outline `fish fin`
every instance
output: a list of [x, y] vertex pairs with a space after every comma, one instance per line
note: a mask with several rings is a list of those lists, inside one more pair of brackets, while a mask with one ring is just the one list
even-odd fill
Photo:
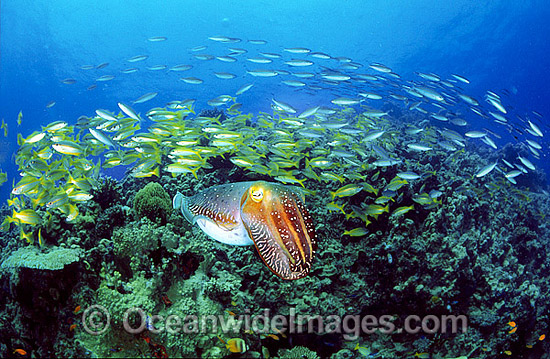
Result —
[[[177, 201], [179, 201], [180, 205], [180, 209], [185, 218], [192, 224], [194, 224], [196, 220], [196, 218], [194, 214], [189, 210], [189, 198], [184, 196], [181, 193], [177, 192], [179, 193], [175, 196], [180, 196]], [[174, 201], [176, 201], [176, 198], [174, 198]]]
[[173, 209], [180, 209], [183, 201], [184, 197], [180, 192], [177, 192], [173, 199]]
[[304, 193], [305, 188], [306, 187], [302, 188], [294, 186], [293, 187], [289, 187], [289, 189], [295, 193], [304, 203], [305, 201], [305, 191]]
[[6, 217], [0, 226], [0, 230], [5, 231], [3, 232], [7, 232], [9, 231], [11, 227], [11, 223], [14, 221], [12, 217], [8, 216], [6, 216]]

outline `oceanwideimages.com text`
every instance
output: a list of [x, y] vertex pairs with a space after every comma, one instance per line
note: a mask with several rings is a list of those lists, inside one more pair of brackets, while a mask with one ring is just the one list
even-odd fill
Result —
[[[207, 315], [203, 316], [179, 314], [161, 315], [147, 313], [139, 308], [129, 308], [124, 314], [122, 321], [124, 330], [132, 334], [136, 334], [146, 331], [153, 333], [160, 333], [165, 331], [171, 334], [211, 333], [235, 334], [245, 332], [263, 334], [277, 333], [296, 334], [306, 333], [327, 334], [342, 334], [345, 340], [354, 340], [363, 335], [373, 334], [377, 332], [387, 334], [395, 333], [424, 334], [446, 333], [451, 334], [461, 333], [467, 331], [468, 319], [465, 315], [428, 315], [420, 316], [412, 314], [404, 317], [398, 317], [394, 315], [359, 315], [355, 314], [339, 315], [327, 315], [297, 314], [296, 309], [291, 307], [288, 315], [272, 314], [269, 309], [265, 309], [259, 313], [251, 313], [247, 310], [241, 315]], [[111, 317], [110, 313], [102, 306], [95, 305], [88, 308], [82, 316], [82, 323], [85, 330], [91, 334], [101, 334], [107, 331], [110, 325]]]

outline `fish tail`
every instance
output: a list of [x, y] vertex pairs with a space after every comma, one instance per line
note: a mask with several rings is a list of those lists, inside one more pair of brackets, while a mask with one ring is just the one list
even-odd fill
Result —
[[346, 216], [347, 219], [348, 213], [347, 215], [345, 211], [344, 210], [344, 206], [347, 204], [345, 203], [340, 207], [337, 208]]
[[25, 239], [27, 243], [32, 244], [34, 243], [34, 239], [32, 233], [28, 233], [24, 232], [23, 228], [21, 226], [20, 235], [20, 239]]
[[15, 221], [14, 220], [12, 217], [8, 216], [6, 216], [6, 217], [0, 226], [0, 230], [5, 231], [3, 232], [7, 232], [9, 231], [11, 227], [11, 223]]
[[222, 125], [220, 119], [221, 115], [216, 116], [218, 117], [213, 118], [213, 119], [217, 124]]

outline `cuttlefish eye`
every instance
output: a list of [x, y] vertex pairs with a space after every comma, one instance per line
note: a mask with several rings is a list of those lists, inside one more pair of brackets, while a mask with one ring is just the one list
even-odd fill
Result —
[[262, 188], [251, 188], [250, 190], [250, 194], [253, 201], [258, 203], [259, 202], [263, 199], [264, 193], [264, 192]]

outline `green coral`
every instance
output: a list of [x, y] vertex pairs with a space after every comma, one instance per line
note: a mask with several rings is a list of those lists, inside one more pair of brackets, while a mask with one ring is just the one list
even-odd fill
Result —
[[83, 253], [82, 249], [76, 248], [53, 247], [46, 252], [42, 252], [39, 248], [28, 246], [20, 249], [12, 253], [0, 266], [2, 269], [23, 267], [26, 268], [52, 270], [59, 270], [72, 263], [79, 261]]
[[155, 182], [152, 182], [148, 184], [137, 193], [134, 200], [134, 210], [138, 218], [146, 217], [159, 224], [165, 224], [168, 217], [172, 209], [171, 198], [161, 185]]
[[301, 358], [310, 359], [318, 359], [319, 357], [317, 353], [313, 351], [306, 347], [301, 346], [297, 346], [290, 349], [282, 349], [278, 351], [279, 358], [284, 359], [282, 358], [291, 359], [303, 359]]
[[[121, 284], [122, 288], [110, 288], [109, 284], [111, 284], [113, 280], [107, 280], [103, 281], [97, 291], [97, 302], [108, 310], [111, 316], [111, 323], [120, 330], [125, 312], [132, 308], [139, 308], [148, 313], [152, 313], [154, 309], [154, 305], [155, 292], [158, 286], [158, 282], [155, 277], [147, 279], [142, 276], [136, 276], [133, 280], [126, 283]], [[118, 275], [113, 276], [118, 278]]]
[[152, 258], [150, 254], [161, 246], [172, 250], [178, 246], [179, 238], [174, 232], [170, 231], [170, 225], [163, 227], [156, 226], [147, 219], [139, 222], [134, 222], [129, 225], [115, 229], [111, 238], [114, 245], [114, 252], [117, 257], [118, 262], [123, 261], [127, 261], [127, 263], [134, 272], [141, 268], [149, 267], [152, 263]]
[[[158, 277], [146, 278], [141, 275], [135, 276], [133, 280], [124, 283], [120, 278], [120, 273], [114, 271], [112, 267], [108, 266], [102, 271], [103, 280], [96, 292], [93, 304], [100, 306], [99, 310], [106, 310], [109, 314], [109, 325], [106, 330], [97, 335], [90, 335], [85, 331], [77, 332], [74, 339], [80, 348], [86, 351], [86, 356], [97, 357], [137, 357], [148, 351], [147, 345], [144, 341], [136, 340], [134, 336], [129, 334], [124, 327], [125, 314], [128, 313], [127, 324], [131, 329], [137, 329], [142, 324], [140, 314], [137, 309], [141, 309], [145, 315], [154, 314], [155, 300], [159, 284]], [[124, 348], [123, 352], [119, 355], [111, 350], [113, 348]], [[98, 325], [105, 317], [100, 315]]]

